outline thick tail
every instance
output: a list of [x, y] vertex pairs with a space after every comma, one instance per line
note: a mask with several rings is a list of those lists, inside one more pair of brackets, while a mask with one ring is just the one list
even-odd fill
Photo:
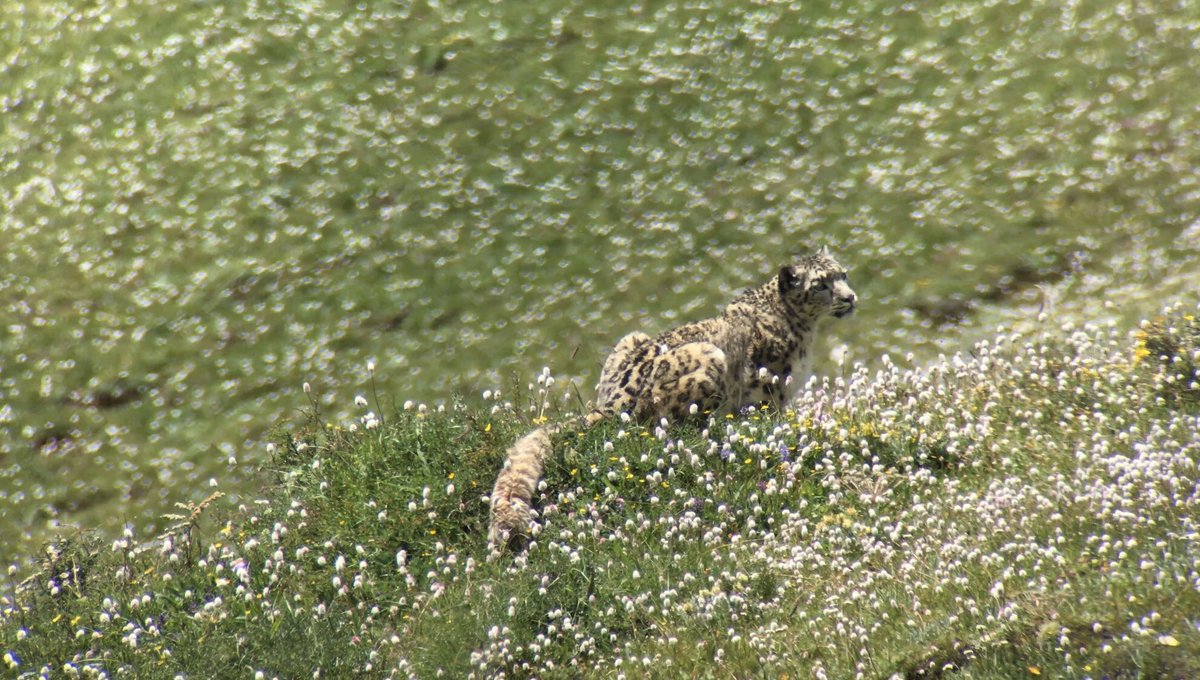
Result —
[[[553, 453], [552, 437], [565, 427], [561, 423], [537, 428], [514, 443], [507, 451], [505, 462], [495, 482], [491, 496], [491, 510], [489, 540], [495, 546], [507, 545], [524, 539], [529, 536], [533, 523], [534, 513], [532, 501], [544, 469], [545, 463]], [[602, 411], [596, 410], [581, 419], [580, 426], [585, 429], [606, 416]]]

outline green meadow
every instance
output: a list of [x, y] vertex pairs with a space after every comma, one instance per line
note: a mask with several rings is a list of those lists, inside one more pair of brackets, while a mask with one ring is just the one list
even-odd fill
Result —
[[[67, 620], [116, 612], [99, 606], [109, 592], [171, 594], [157, 612], [187, 612], [192, 624], [157, 627], [178, 642], [216, 635], [232, 639], [228, 674], [273, 664], [265, 631], [309, 641], [306, 662], [334, 673], [552, 675], [585, 650], [563, 637], [562, 611], [608, 631], [594, 639], [598, 675], [671, 675], [658, 661], [671, 657], [688, 675], [721, 674], [715, 651], [697, 643], [717, 631], [745, 644], [726, 648], [732, 673], [764, 665], [806, 675], [818, 659], [833, 677], [906, 675], [920, 660], [967, 667], [963, 651], [999, 655], [994, 676], [1033, 666], [1053, 677], [1067, 643], [1015, 661], [995, 650], [1050, 638], [1041, 628], [1059, 620], [1088, 650], [1114, 644], [1123, 659], [1195, 648], [1182, 605], [1160, 610], [1173, 629], [1146, 618], [1050, 600], [1070, 571], [1030, 571], [1014, 609], [979, 607], [937, 631], [923, 627], [957, 605], [951, 597], [916, 623], [894, 661], [854, 670], [858, 648], [767, 650], [772, 605], [738, 619], [739, 570], [712, 566], [723, 581], [675, 583], [721, 554], [738, 555], [740, 539], [767, 551], [741, 572], [761, 596], [805, 620], [782, 617], [792, 634], [851, 621], [808, 609], [812, 595], [787, 570], [836, 562], [781, 554], [814, 530], [844, 559], [872, 502], [838, 495], [874, 482], [839, 477], [861, 454], [904, 478], [887, 516], [909, 527], [901, 509], [937, 494], [925, 459], [904, 467], [926, 445], [907, 420], [897, 445], [838, 428], [806, 436], [831, 452], [836, 471], [800, 454], [806, 414], [762, 416], [775, 421], [731, 441], [768, 467], [705, 481], [704, 464], [655, 466], [671, 438], [692, 451], [729, 443], [732, 433], [687, 428], [665, 440], [651, 430], [619, 440], [636, 480], [678, 468], [687, 496], [668, 514], [585, 459], [555, 473], [543, 502], [560, 506], [573, 478], [598, 505], [601, 524], [618, 516], [624, 532], [580, 558], [589, 564], [662, 548], [682, 532], [700, 541], [680, 554], [690, 567], [657, 573], [655, 586], [680, 592], [650, 612], [625, 563], [609, 583], [587, 569], [561, 591], [531, 582], [571, 562], [569, 546], [586, 531], [570, 522], [515, 567], [485, 562], [482, 501], [506, 445], [527, 426], [533, 409], [554, 416], [579, 410], [591, 398], [604, 352], [626, 331], [656, 331], [710, 314], [794, 257], [828, 245], [848, 269], [862, 305], [854, 318], [825, 326], [813, 372], [828, 379], [895, 371], [914, 383], [892, 394], [892, 409], [904, 410], [926, 372], [959, 353], [964, 362], [1016, 332], [1066, 353], [1084, 327], [1115, 347], [1088, 366], [1067, 355], [1049, 371], [1029, 371], [1030, 358], [995, 383], [989, 365], [958, 379], [1025, 392], [996, 397], [1014, 426], [1048, 412], [1055, 420], [1012, 440], [990, 430], [963, 430], [965, 442], [932, 467], [967, 497], [1012, 474], [997, 451], [1011, 445], [1030, 489], [1090, 481], [1104, 486], [1115, 472], [1083, 467], [1072, 483], [1073, 450], [1036, 455], [1058, 428], [1072, 445], [1093, 450], [1081, 417], [1120, 451], [1141, 437], [1196, 458], [1187, 432], [1200, 214], [1200, 10], [1187, 2], [0, 2], [0, 562], [14, 567], [4, 591], [64, 563], [45, 555], [47, 541], [68, 542], [78, 563], [106, 565], [93, 590], [43, 596]], [[330, 501], [320, 483], [342, 484], [341, 505], [323, 510], [361, 528], [382, 511], [402, 524], [360, 540], [311, 522], [301, 543], [380, 584], [371, 599], [340, 596], [295, 576], [288, 591], [308, 614], [240, 615], [238, 632], [212, 602], [238, 584], [259, 593], [264, 519]], [[396, 551], [405, 550], [422, 565], [412, 585], [429, 594], [428, 572], [485, 564], [488, 596], [464, 584], [450, 587], [460, 611], [478, 607], [478, 618], [455, 618], [398, 591]], [[1180, 525], [1137, 526], [1150, 571], [1174, 568], [1184, 582], [1196, 509], [1180, 510]], [[374, 643], [454, 621], [472, 643], [443, 657], [403, 649], [341, 656], [350, 636]], [[19, 650], [11, 610], [2, 622], [4, 647], [40, 662], [83, 663], [91, 633], [75, 638], [75, 626]], [[158, 642], [175, 656], [146, 656], [146, 648], [125, 644], [108, 665], [138, 674], [196, 675], [202, 660], [184, 657], [181, 644]], [[759, 513], [748, 495], [781, 473], [764, 437], [788, 426], [789, 463], [803, 460], [784, 499]], [[137, 566], [191, 585], [111, 581], [115, 540], [152, 549]], [[719, 535], [675, 523], [688, 508], [707, 523], [726, 516], [687, 500], [720, 491], [731, 514]], [[176, 554], [161, 543], [185, 530], [167, 515], [221, 493], [185, 531], [198, 545]], [[521, 625], [504, 632], [496, 592], [535, 594]], [[1100, 578], [1070, 592], [1109, 602], [1155, 594], [1134, 577], [1127, 590], [1105, 592]], [[1104, 386], [1129, 384], [1146, 409], [1109, 428], [1120, 397]], [[1193, 672], [1188, 658], [1151, 656], [1166, 677]], [[1085, 526], [1070, 558], [1099, 568]], [[686, 626], [689, 614], [710, 605], [722, 611], [708, 628]], [[744, 522], [751, 516], [789, 527], [766, 538]], [[313, 461], [363, 458], [326, 478]], [[664, 544], [628, 544], [644, 521]], [[969, 627], [1016, 615], [994, 638]], [[358, 395], [383, 422], [367, 437]], [[532, 382], [550, 366], [557, 388], [545, 397]], [[239, 558], [260, 570], [220, 585]], [[472, 472], [439, 496], [461, 459]], [[447, 503], [436, 520], [407, 504]], [[1102, 632], [1139, 624], [1130, 644]], [[1113, 661], [1112, 677], [1152, 667]], [[587, 437], [601, 451], [617, 425]], [[455, 544], [430, 539], [429, 529], [456, 535]], [[432, 437], [418, 417], [442, 423]]]

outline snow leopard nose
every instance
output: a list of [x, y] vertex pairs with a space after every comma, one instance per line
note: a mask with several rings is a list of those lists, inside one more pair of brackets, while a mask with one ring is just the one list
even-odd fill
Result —
[[842, 318], [853, 313], [856, 308], [857, 296], [852, 290], [848, 290], [844, 293], [837, 296], [834, 314], [837, 318]]

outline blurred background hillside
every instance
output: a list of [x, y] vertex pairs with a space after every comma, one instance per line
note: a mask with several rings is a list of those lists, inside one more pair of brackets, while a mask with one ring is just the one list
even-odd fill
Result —
[[1194, 285], [1200, 230], [1200, 11], [1187, 3], [1090, 1], [752, 3], [723, 0], [637, 3], [539, 2], [39, 2], [6, 2], [0, 22], [0, 540], [11, 562], [61, 522], [115, 530], [127, 521], [152, 530], [159, 512], [212, 490], [243, 491], [268, 431], [308, 404], [299, 386], [307, 380], [330, 418], [348, 411], [355, 393], [370, 394], [370, 361], [383, 412], [408, 399], [437, 403], [526, 380], [544, 364], [589, 398], [603, 352], [628, 329], [655, 331], [712, 313], [742, 288], [759, 282], [794, 255], [828, 244], [848, 267], [863, 304], [856, 319], [830, 326], [817, 358], [845, 343], [851, 360], [874, 362], [885, 352], [903, 366], [956, 350], [997, 324], [1033, 324], [1040, 310], [1059, 317], [1132, 321]]

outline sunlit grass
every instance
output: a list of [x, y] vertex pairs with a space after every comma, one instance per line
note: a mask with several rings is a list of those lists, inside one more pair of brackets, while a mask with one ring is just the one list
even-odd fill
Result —
[[[478, 406], [407, 404], [381, 419], [364, 395], [354, 403], [355, 419], [329, 422], [317, 409], [274, 436], [266, 487], [227, 513], [205, 503], [179, 510], [166, 534], [101, 541], [83, 534], [58, 542], [35, 569], [13, 568], [0, 626], [0, 648], [11, 671], [88, 676], [244, 675], [270, 677], [489, 677], [748, 676], [758, 673], [794, 677], [1016, 677], [1191, 676], [1200, 670], [1194, 613], [1200, 604], [1196, 498], [1200, 426], [1195, 400], [1164, 396], [1181, 384], [1179, 365], [1200, 351], [1193, 309], [1175, 306], [1137, 335], [1104, 326], [1066, 327], [1035, 338], [1008, 332], [919, 370], [856, 367], [846, 378], [815, 380], [787, 413], [753, 412], [667, 428], [609, 420], [584, 433], [565, 433], [539, 499], [541, 529], [525, 554], [490, 554], [486, 541], [487, 490], [507, 443], [528, 427], [527, 405], [539, 410], [539, 392], [488, 393]], [[1151, 359], [1143, 346], [1172, 347]]]
[[994, 321], [1033, 317], [1040, 305], [1057, 317], [1135, 319], [1157, 308], [1164, 293], [1194, 285], [1198, 106], [1195, 10], [1161, 3], [927, 3], [913, 10], [887, 2], [838, 4], [650, 3], [625, 6], [551, 2], [467, 3], [103, 3], [39, 2], [6, 2], [0, 16], [0, 279], [0, 540], [18, 561], [68, 525], [157, 534], [174, 503], [207, 497], [214, 479], [242, 503], [272, 426], [295, 412], [297, 386], [309, 380], [328, 417], [346, 417], [374, 359], [381, 414], [408, 398], [449, 405], [544, 363], [579, 383], [585, 401], [603, 352], [623, 331], [660, 329], [708, 314], [794, 253], [829, 244], [849, 267], [864, 304], [860, 317], [828, 330], [859, 361], [912, 354], [917, 365], [962, 346]]

